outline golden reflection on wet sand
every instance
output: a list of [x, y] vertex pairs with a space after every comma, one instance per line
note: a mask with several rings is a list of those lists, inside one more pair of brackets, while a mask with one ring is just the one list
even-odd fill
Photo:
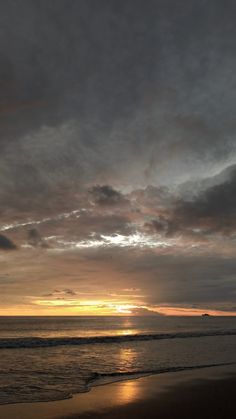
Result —
[[125, 381], [122, 386], [116, 388], [118, 395], [121, 406], [122, 405], [131, 403], [137, 400], [141, 394], [140, 391], [141, 390], [139, 385], [137, 385], [137, 381], [135, 380], [131, 381]]

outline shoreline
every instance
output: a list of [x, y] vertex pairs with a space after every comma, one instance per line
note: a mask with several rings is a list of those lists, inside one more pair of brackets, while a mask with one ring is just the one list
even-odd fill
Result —
[[40, 400], [12, 402], [7, 402], [3, 404], [0, 404], [0, 411], [3, 406], [28, 405], [39, 404], [47, 404], [66, 401], [74, 398], [83, 394], [90, 393], [94, 388], [99, 387], [106, 386], [118, 383], [137, 380], [144, 378], [160, 376], [164, 374], [174, 374], [182, 372], [192, 372], [205, 369], [235, 367], [235, 374], [236, 372], [236, 362], [228, 362], [230, 363], [209, 364], [205, 365], [184, 367], [179, 367], [167, 369], [162, 369], [154, 371], [135, 372], [125, 373], [115, 373], [111, 375], [107, 374], [102, 375], [98, 374], [97, 378], [93, 378], [87, 382], [87, 389], [82, 390], [78, 392], [69, 394], [62, 398], [58, 398], [47, 400]]
[[[192, 418], [198, 407], [202, 406], [201, 417], [214, 418], [228, 417], [227, 419], [236, 417], [236, 409], [233, 402], [236, 389], [236, 365], [216, 366], [202, 369], [186, 370], [149, 375], [112, 382], [98, 383], [92, 386], [90, 391], [74, 395], [70, 398], [58, 401], [10, 404], [0, 405], [0, 417], [11, 419], [57, 419], [96, 418], [101, 419], [134, 417], [143, 418], [147, 417], [162, 419], [185, 417], [185, 413]], [[218, 416], [223, 408], [225, 416]], [[209, 400], [214, 394], [214, 403]], [[229, 411], [226, 416], [225, 405]], [[173, 409], [174, 405], [178, 405], [178, 409]], [[182, 413], [176, 411], [181, 408]]]

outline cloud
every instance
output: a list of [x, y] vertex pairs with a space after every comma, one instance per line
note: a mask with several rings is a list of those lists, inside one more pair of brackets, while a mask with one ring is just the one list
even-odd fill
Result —
[[75, 296], [77, 294], [74, 290], [67, 288], [68, 289], [64, 289], [63, 292], [67, 295], [71, 296]]
[[[186, 246], [197, 245], [203, 248], [213, 244], [213, 237], [217, 234], [219, 238], [225, 236], [229, 237], [234, 234], [236, 227], [235, 219], [236, 209], [235, 191], [236, 187], [236, 168], [232, 165], [217, 175], [195, 182], [191, 182], [191, 195], [190, 191], [190, 184], [183, 184], [178, 194], [165, 187], [148, 186], [147, 188], [135, 190], [126, 194], [118, 191], [111, 185], [96, 185], [80, 196], [80, 207], [75, 210], [42, 219], [41, 226], [45, 240], [36, 228], [29, 228], [28, 233], [28, 241], [31, 246], [38, 247], [56, 246], [62, 249], [76, 248], [85, 247], [87, 241], [90, 248], [95, 247], [102, 242], [104, 237], [112, 239], [105, 244], [109, 247], [109, 243], [114, 246], [122, 246], [125, 240], [126, 245], [131, 247], [135, 237], [135, 246], [142, 248], [144, 239], [152, 248], [157, 247], [162, 243], [167, 247], [171, 246], [173, 252], [177, 250], [178, 246], [183, 248], [185, 242]], [[32, 221], [16, 224], [28, 228]], [[17, 240], [23, 239], [18, 235]]]
[[98, 205], [105, 206], [109, 206], [125, 204], [127, 202], [123, 195], [118, 191], [113, 188], [113, 187], [109, 185], [105, 185], [99, 186], [101, 185], [97, 185], [92, 187], [89, 191], [89, 193], [92, 199], [92, 202]]
[[0, 250], [7, 250], [5, 251], [12, 250], [16, 250], [17, 248], [17, 247], [10, 239], [5, 236], [1, 234], [0, 235]]
[[67, 289], [56, 289], [49, 293], [45, 294], [43, 294], [43, 297], [52, 297], [54, 299], [63, 299], [63, 300], [73, 296], [77, 295], [77, 292], [70, 288], [65, 288]]
[[[233, 164], [216, 176], [210, 177], [203, 180], [184, 184], [180, 187], [181, 195], [176, 197], [176, 194], [170, 195], [168, 201], [163, 199], [156, 208], [156, 215], [149, 212], [151, 219], [144, 223], [144, 229], [149, 232], [158, 234], [167, 237], [182, 236], [197, 241], [207, 240], [211, 235], [218, 234], [225, 236], [229, 236], [235, 234], [236, 230], [236, 166]], [[148, 207], [145, 211], [148, 212]]]
[[236, 231], [236, 167], [234, 166], [228, 171], [229, 175], [225, 180], [225, 174], [223, 171], [223, 181], [208, 188], [202, 191], [194, 198], [190, 201], [179, 200], [176, 205], [175, 211], [173, 215], [173, 219], [175, 218], [177, 223], [179, 223], [179, 229], [189, 227], [202, 229], [203, 233], [208, 234], [220, 232], [221, 234], [230, 235]]
[[48, 247], [48, 245], [45, 241], [41, 236], [39, 232], [36, 228], [30, 228], [28, 232], [28, 242], [31, 246], [35, 247], [39, 247], [46, 248]]
[[[1, 93], [0, 116], [0, 205], [2, 234], [10, 234], [11, 240], [0, 235], [0, 249], [9, 250], [22, 243], [19, 252], [5, 252], [2, 263], [13, 279], [15, 288], [8, 288], [3, 292], [25, 296], [26, 286], [40, 296], [47, 290], [59, 290], [58, 298], [68, 298], [73, 292], [75, 283], [83, 282], [94, 291], [113, 288], [142, 289], [149, 300], [172, 302], [219, 300], [223, 296], [226, 302], [235, 299], [234, 289], [236, 214], [236, 186], [235, 99], [236, 48], [235, 3], [230, 0], [226, 8], [224, 2], [216, 0], [213, 8], [204, 1], [183, 0], [180, 8], [177, 1], [136, 0], [91, 2], [84, 0], [77, 2], [40, 2], [36, 0], [20, 2], [0, 2], [0, 85]], [[78, 243], [88, 243], [92, 246], [82, 250]], [[46, 244], [50, 243], [50, 249], [42, 251]], [[102, 243], [101, 249], [96, 248], [96, 243]], [[172, 244], [164, 248], [161, 243]], [[24, 246], [27, 239], [31, 246]]]
[[139, 316], [161, 316], [164, 315], [158, 312], [159, 311], [154, 311], [154, 310], [143, 307], [136, 307], [131, 309], [132, 313], [132, 315]]
[[41, 240], [42, 240], [40, 235], [37, 229], [33, 228], [28, 231], [28, 243], [33, 246], [38, 246], [36, 245], [41, 244]]
[[[27, 1], [21, 7], [16, 3], [13, 11], [7, 3], [0, 5], [1, 71], [0, 79], [3, 99], [1, 130], [0, 183], [1, 197], [1, 209], [8, 213], [11, 208], [27, 213], [46, 210], [58, 210], [60, 205], [76, 202], [78, 190], [91, 184], [114, 185], [118, 190], [144, 188], [149, 184], [175, 186], [185, 180], [206, 176], [209, 170], [216, 170], [230, 158], [235, 159], [234, 122], [233, 110], [235, 106], [234, 85], [236, 62], [234, 54], [235, 32], [232, 19], [232, 1], [226, 11], [218, 0], [214, 16], [209, 8], [192, 0], [184, 1], [186, 7], [178, 9], [173, 0], [158, 5], [152, 0], [148, 6], [141, 1], [128, 0], [118, 7], [116, 1], [104, 2], [96, 8], [86, 1], [76, 2], [68, 9], [66, 1], [39, 5], [36, 0]], [[120, 197], [108, 189], [95, 198], [97, 204], [114, 205]], [[9, 113], [9, 103], [13, 109], [16, 105], [24, 108], [24, 112]], [[231, 31], [225, 26], [225, 22], [232, 22]], [[180, 55], [184, 65], [178, 64]], [[131, 13], [135, 4], [136, 14]], [[222, 24], [222, 12], [226, 18]], [[201, 25], [197, 22], [201, 15]]]

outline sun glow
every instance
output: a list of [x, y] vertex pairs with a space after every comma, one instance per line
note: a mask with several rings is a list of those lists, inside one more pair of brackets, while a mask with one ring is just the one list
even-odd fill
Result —
[[118, 313], [125, 314], [132, 314], [132, 308], [136, 308], [138, 306], [128, 305], [123, 305], [119, 306], [116, 306], [116, 309]]
[[[70, 298], [56, 297], [58, 298], [40, 298], [28, 297], [29, 306], [27, 311], [29, 315], [67, 315], [90, 316], [134, 316], [151, 315], [184, 316], [201, 316], [203, 312], [213, 316], [236, 315], [236, 312], [227, 312], [206, 308], [196, 308], [164, 306], [151, 306], [140, 301], [133, 303], [129, 300], [124, 300], [117, 298], [112, 301], [110, 298], [102, 298], [97, 300]], [[23, 312], [21, 307], [17, 307], [19, 312], [11, 307], [10, 314], [17, 315]], [[10, 313], [7, 307], [0, 311], [0, 314], [7, 315]], [[128, 330], [130, 328], [126, 325]]]
[[57, 299], [35, 299], [31, 297], [26, 309], [24, 305], [10, 306], [1, 307], [0, 311], [0, 315], [5, 315], [12, 316], [16, 315], [62, 316], [124, 316], [128, 316], [125, 320], [123, 334], [129, 334], [133, 333], [133, 329], [129, 329], [130, 324], [129, 323], [128, 317], [144, 315], [180, 316], [202, 316], [203, 312], [213, 316], [236, 316], [236, 311], [224, 311], [205, 308], [196, 308], [164, 306], [152, 306], [140, 304], [135, 305], [124, 301], [116, 301], [112, 302], [107, 300], [85, 300], [81, 301], [74, 299], [69, 300]]
[[66, 310], [70, 312], [72, 311], [76, 314], [95, 315], [132, 315], [132, 309], [137, 309], [139, 306], [124, 302], [113, 302], [106, 300], [85, 300], [81, 301], [76, 299], [70, 299], [66, 300], [62, 298], [63, 299], [38, 299], [33, 301], [34, 305], [58, 311], [59, 310]]

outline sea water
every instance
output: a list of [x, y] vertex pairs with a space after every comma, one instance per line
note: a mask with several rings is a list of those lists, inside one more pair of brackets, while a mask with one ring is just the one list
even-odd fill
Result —
[[236, 317], [168, 317], [160, 316], [133, 317], [0, 317], [0, 404], [24, 402], [58, 400], [71, 397], [76, 393], [88, 391], [90, 387], [98, 382], [108, 382], [155, 373], [162, 373], [187, 369], [211, 367], [218, 365], [236, 363]]

